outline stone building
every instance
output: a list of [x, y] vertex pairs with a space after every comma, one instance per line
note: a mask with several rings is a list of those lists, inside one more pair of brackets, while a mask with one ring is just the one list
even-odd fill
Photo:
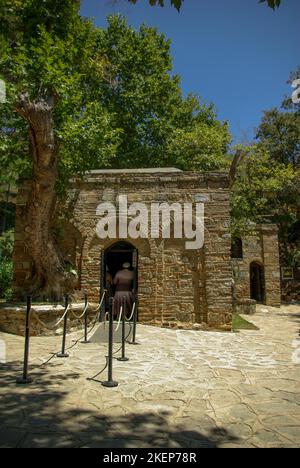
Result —
[[[92, 171], [84, 181], [73, 180], [69, 189], [67, 203], [63, 210], [69, 217], [60, 222], [57, 231], [61, 233], [59, 240], [67, 262], [74, 266], [78, 272], [78, 289], [87, 292], [94, 300], [98, 300], [102, 290], [106, 287], [107, 268], [113, 275], [121, 266], [124, 261], [129, 261], [136, 271], [136, 286], [139, 297], [139, 322], [166, 326], [202, 324], [215, 328], [230, 329], [232, 317], [232, 276], [230, 251], [231, 247], [229, 201], [230, 193], [228, 175], [223, 173], [211, 173], [199, 174], [184, 172], [174, 169], [161, 169], [151, 170], [106, 171]], [[116, 197], [121, 193], [128, 196], [128, 203], [143, 202], [150, 208], [151, 203], [203, 203], [205, 207], [205, 232], [204, 247], [197, 250], [186, 250], [186, 239], [162, 239], [142, 238], [138, 239], [122, 238], [101, 240], [97, 235], [96, 229], [99, 219], [96, 214], [98, 205], [103, 202], [116, 203]], [[17, 202], [16, 241], [14, 256], [14, 289], [16, 296], [22, 289], [22, 285], [31, 268], [30, 257], [24, 248], [23, 237], [22, 205], [26, 204], [26, 188], [24, 187]]]
[[[84, 180], [72, 180], [62, 212], [66, 215], [57, 222], [57, 240], [65, 257], [65, 262], [78, 271], [78, 292], [86, 291], [93, 300], [98, 301], [102, 291], [108, 288], [108, 275], [116, 273], [125, 261], [131, 263], [135, 273], [135, 285], [139, 298], [139, 321], [148, 325], [185, 327], [231, 329], [232, 315], [232, 294], [233, 290], [232, 267], [233, 262], [238, 296], [242, 298], [250, 298], [250, 275], [259, 275], [259, 268], [264, 269], [263, 291], [256, 291], [258, 299], [266, 300], [267, 304], [279, 306], [280, 300], [277, 234], [273, 228], [261, 227], [257, 235], [246, 240], [243, 246], [243, 258], [231, 260], [230, 212], [230, 195], [229, 178], [226, 173], [198, 173], [182, 172], [176, 169], [91, 171]], [[193, 251], [186, 248], [186, 239], [174, 238], [152, 237], [134, 239], [127, 237], [100, 239], [96, 231], [99, 220], [99, 204], [104, 202], [114, 204], [119, 194], [126, 195], [129, 203], [144, 203], [150, 209], [152, 203], [204, 204], [204, 246]], [[20, 295], [25, 278], [30, 273], [31, 262], [22, 240], [24, 227], [22, 211], [27, 199], [27, 193], [25, 185], [19, 193], [16, 212], [16, 240], [14, 256], [14, 290], [16, 296]], [[170, 218], [170, 231], [174, 231], [174, 218]], [[249, 273], [252, 264], [254, 273]]]
[[237, 239], [233, 242], [232, 249], [232, 256], [233, 274], [236, 292], [237, 302], [247, 304], [248, 299], [270, 306], [279, 307], [281, 303], [280, 261], [279, 256], [278, 233], [278, 229], [276, 225], [268, 224], [254, 226], [252, 233], [242, 239]]

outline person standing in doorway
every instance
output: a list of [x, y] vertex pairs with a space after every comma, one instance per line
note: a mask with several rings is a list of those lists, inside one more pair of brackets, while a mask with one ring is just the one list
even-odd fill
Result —
[[129, 262], [123, 263], [123, 269], [117, 272], [114, 278], [113, 283], [115, 287], [114, 306], [114, 315], [117, 319], [122, 303], [123, 297], [125, 297], [126, 310], [127, 314], [130, 314], [133, 306], [133, 290], [134, 272], [130, 270], [131, 266]]

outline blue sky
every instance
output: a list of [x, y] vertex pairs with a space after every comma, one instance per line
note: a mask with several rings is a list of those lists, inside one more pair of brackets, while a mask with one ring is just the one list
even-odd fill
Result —
[[139, 0], [136, 5], [131, 5], [125, 0], [83, 0], [82, 15], [93, 17], [96, 25], [105, 27], [107, 14], [120, 13], [126, 17], [129, 24], [137, 29], [141, 23], [156, 27], [172, 40], [172, 54], [174, 62], [174, 72], [182, 76], [182, 87], [184, 94], [191, 92], [198, 94], [204, 102], [214, 102], [221, 119], [228, 120], [236, 142], [244, 142], [253, 138], [255, 128], [259, 123], [263, 110], [280, 105], [284, 96], [291, 93], [291, 89], [287, 82], [290, 72], [300, 65], [300, 0], [284, 0], [281, 8], [275, 12], [257, 0], [186, 0], [180, 14], [173, 8], [150, 7], [147, 0]]

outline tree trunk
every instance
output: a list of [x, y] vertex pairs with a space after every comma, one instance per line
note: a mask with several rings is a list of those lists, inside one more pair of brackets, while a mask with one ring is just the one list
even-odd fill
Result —
[[244, 156], [245, 156], [243, 152], [240, 150], [238, 150], [235, 155], [231, 165], [229, 175], [230, 183], [230, 187], [232, 188], [236, 181], [237, 176], [238, 172], [239, 166], [243, 160]]
[[28, 252], [32, 258], [33, 263], [32, 276], [23, 287], [26, 291], [37, 297], [48, 297], [52, 299], [60, 299], [63, 293], [72, 292], [72, 280], [71, 275], [65, 272], [63, 261], [51, 233], [52, 220], [57, 199], [55, 189], [58, 174], [57, 167], [58, 160], [57, 155], [58, 150], [54, 135], [53, 114], [55, 99], [51, 96], [30, 102], [27, 95], [21, 95], [16, 111], [29, 123], [30, 142], [32, 153], [33, 169], [32, 186], [25, 215], [25, 241]]

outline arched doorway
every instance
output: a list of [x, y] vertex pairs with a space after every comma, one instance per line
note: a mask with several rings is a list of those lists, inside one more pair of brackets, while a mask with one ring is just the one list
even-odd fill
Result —
[[264, 303], [265, 301], [265, 282], [264, 269], [262, 265], [256, 262], [252, 262], [250, 266], [250, 279], [251, 295], [251, 299], [255, 300], [259, 303]]
[[138, 288], [138, 251], [133, 245], [125, 241], [121, 241], [114, 244], [107, 249], [102, 253], [102, 274], [103, 288], [108, 291], [108, 297], [112, 296], [114, 292], [110, 284], [111, 277], [113, 279], [117, 272], [122, 269], [122, 265], [127, 262], [131, 264], [131, 270], [134, 271], [134, 280], [133, 289], [137, 294]]

